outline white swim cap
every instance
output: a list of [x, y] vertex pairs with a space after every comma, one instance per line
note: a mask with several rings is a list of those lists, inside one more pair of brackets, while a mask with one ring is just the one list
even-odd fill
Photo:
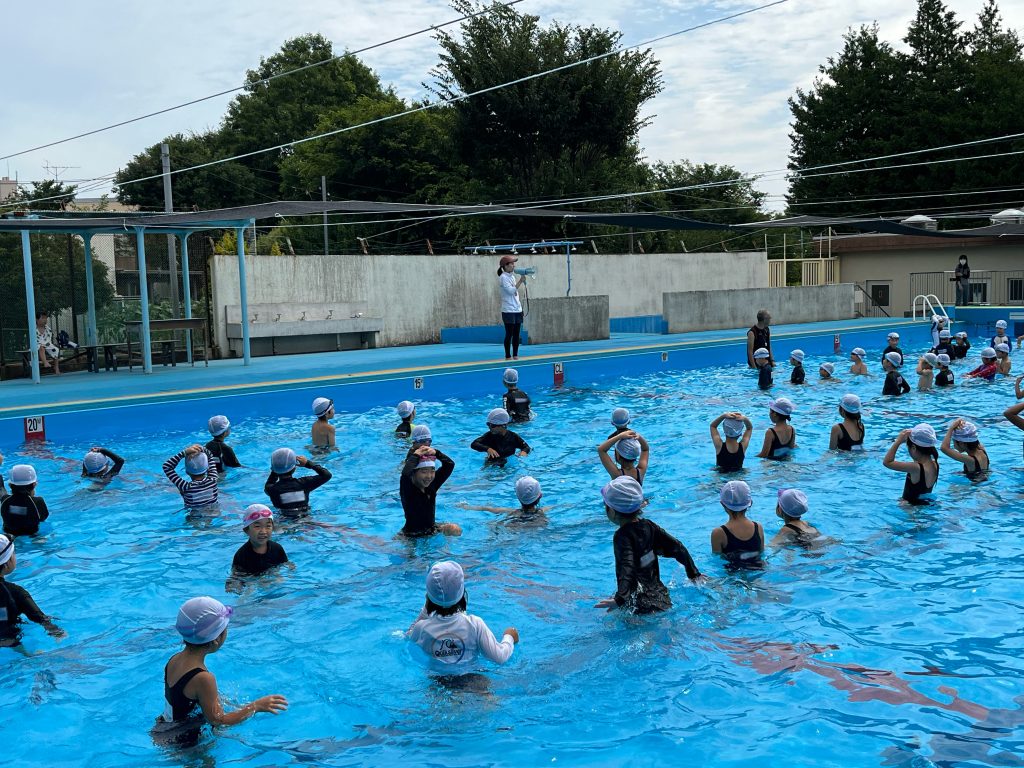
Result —
[[787, 417], [791, 416], [795, 408], [794, 404], [786, 398], [779, 398], [769, 402], [769, 409], [779, 414]]
[[318, 397], [313, 401], [312, 410], [315, 416], [320, 417], [326, 414], [333, 405], [333, 401], [324, 397]]
[[14, 537], [9, 537], [0, 533], [0, 566], [5, 565], [15, 553], [14, 548]]
[[805, 358], [805, 354], [802, 350], [796, 349], [798, 350], [794, 350], [790, 353], [790, 357], [800, 362], [803, 362]]
[[935, 353], [928, 352], [923, 355], [923, 360], [927, 363], [932, 366], [936, 365], [938, 362], [938, 357]]
[[511, 420], [507, 411], [502, 408], [495, 408], [488, 413], [487, 420], [487, 424], [490, 426], [503, 426], [509, 424]]
[[726, 436], [727, 437], [738, 438], [745, 432], [745, 424], [740, 420], [731, 418], [727, 418], [722, 421], [723, 430]]
[[426, 578], [426, 593], [431, 602], [443, 608], [447, 608], [456, 605], [463, 597], [465, 593], [465, 576], [461, 565], [453, 561], [441, 561], [431, 566]]
[[510, 368], [506, 368], [503, 373], [502, 379], [505, 384], [517, 384], [519, 379], [519, 375], [516, 369]]
[[277, 474], [285, 474], [293, 470], [297, 466], [296, 454], [292, 449], [286, 448], [279, 448], [274, 451], [271, 457], [272, 471]]
[[203, 451], [185, 459], [185, 466], [187, 474], [194, 476], [203, 475], [207, 473], [209, 468], [209, 459], [206, 452]]
[[227, 417], [223, 415], [218, 415], [209, 419], [208, 424], [208, 429], [211, 435], [215, 437], [222, 435], [231, 427], [230, 423]]
[[525, 476], [518, 479], [515, 484], [515, 494], [522, 505], [531, 505], [536, 503], [540, 498], [542, 493], [540, 483], [534, 478], [530, 476]]
[[884, 357], [894, 366], [898, 368], [902, 365], [902, 359], [899, 353], [895, 352], [887, 352]]
[[829, 362], [825, 362], [820, 364], [819, 369], [824, 371], [831, 375], [834, 373], [835, 367], [833, 363]]
[[951, 360], [948, 354], [944, 353], [941, 353], [936, 356], [938, 364], [943, 365], [950, 365]]
[[840, 407], [845, 411], [852, 414], [859, 414], [861, 411], [861, 402], [859, 397], [854, 394], [846, 394], [841, 398]]
[[939, 331], [938, 335], [940, 339], [948, 339], [952, 336], [948, 329], [944, 329]]
[[778, 504], [785, 515], [794, 518], [799, 518], [808, 511], [808, 501], [806, 495], [801, 491], [797, 489], [783, 489], [778, 492]]
[[253, 523], [259, 520], [268, 519], [272, 522], [274, 521], [273, 511], [267, 506], [263, 504], [252, 504], [245, 508], [243, 515], [243, 530], [247, 528]]
[[176, 628], [186, 642], [193, 644], [200, 645], [216, 640], [228, 626], [233, 610], [212, 597], [205, 596], [189, 599], [179, 610], [176, 622]]
[[1007, 327], [1007, 322], [1004, 320], [998, 320], [995, 325], [997, 329], [1006, 329]]
[[613, 426], [620, 427], [628, 426], [631, 420], [631, 415], [628, 409], [622, 407], [614, 409], [611, 416], [611, 422]]
[[37, 475], [33, 466], [25, 464], [20, 464], [12, 466], [8, 479], [11, 486], [28, 486], [37, 483]]
[[912, 428], [910, 434], [910, 441], [916, 446], [923, 448], [933, 448], [939, 443], [934, 429], [929, 424], [921, 423]]
[[851, 354], [856, 356], [862, 359], [867, 355], [864, 349], [859, 347], [855, 347], [851, 352]]
[[420, 443], [432, 440], [432, 435], [428, 426], [424, 424], [419, 424], [414, 426], [411, 432], [411, 440], [415, 443]]
[[404, 419], [411, 417], [415, 410], [415, 406], [412, 402], [405, 400], [407, 401], [402, 401], [396, 406], [396, 410], [399, 416]]
[[994, 358], [997, 356], [994, 348], [990, 347], [987, 347], [982, 350], [981, 355], [982, 358]]
[[641, 454], [641, 446], [638, 440], [634, 438], [625, 438], [618, 441], [615, 445], [615, 452], [623, 459], [636, 461]]
[[728, 509], [732, 511], [744, 511], [752, 505], [752, 501], [749, 487], [747, 483], [743, 481], [736, 480], [725, 483], [720, 492], [720, 502]]
[[753, 352], [753, 359], [765, 359], [770, 357], [770, 354], [767, 348], [761, 347], [763, 348], [759, 348]]
[[959, 429], [954, 430], [953, 435], [954, 439], [962, 443], [975, 442], [979, 441], [977, 426], [973, 423], [965, 420]]
[[642, 487], [633, 477], [621, 476], [613, 479], [603, 487], [601, 493], [606, 505], [614, 511], [624, 515], [632, 515], [638, 513], [643, 506], [644, 500]]
[[96, 451], [89, 451], [85, 456], [83, 460], [83, 467], [88, 475], [94, 475], [99, 474], [105, 470], [108, 465], [108, 458], [103, 454]]

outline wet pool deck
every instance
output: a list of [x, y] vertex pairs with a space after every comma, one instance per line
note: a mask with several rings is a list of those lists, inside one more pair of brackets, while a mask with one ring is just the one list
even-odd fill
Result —
[[[507, 365], [499, 345], [461, 343], [424, 345], [255, 358], [245, 367], [240, 359], [212, 361], [207, 369], [200, 361], [194, 367], [180, 363], [175, 367], [155, 365], [152, 374], [144, 374], [141, 369], [94, 373], [76, 372], [59, 376], [45, 375], [39, 385], [27, 378], [0, 383], [0, 419], [160, 401], [199, 398], [210, 395], [235, 394], [304, 388], [319, 384], [331, 385], [501, 368]], [[546, 365], [559, 361], [590, 360], [638, 354], [645, 351], [668, 351], [744, 343], [746, 328], [676, 334], [615, 334], [606, 340], [522, 346], [517, 366]], [[922, 326], [922, 322], [899, 318], [879, 318], [773, 326], [773, 340], [841, 333], [882, 331]]]

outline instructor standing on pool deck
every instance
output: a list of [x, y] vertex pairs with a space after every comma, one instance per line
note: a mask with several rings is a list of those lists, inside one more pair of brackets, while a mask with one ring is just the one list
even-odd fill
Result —
[[518, 288], [525, 280], [525, 276], [521, 275], [517, 279], [513, 272], [517, 258], [512, 255], [501, 256], [497, 273], [499, 277], [501, 294], [501, 312], [505, 331], [504, 342], [505, 359], [518, 359], [518, 351], [523, 320], [523, 310], [518, 293]]
[[771, 315], [767, 309], [760, 309], [757, 313], [757, 323], [747, 331], [747, 353], [748, 367], [755, 368], [754, 357], [754, 351], [761, 348], [767, 349], [769, 353], [769, 366], [774, 367], [774, 359], [771, 349], [769, 324], [771, 320]]

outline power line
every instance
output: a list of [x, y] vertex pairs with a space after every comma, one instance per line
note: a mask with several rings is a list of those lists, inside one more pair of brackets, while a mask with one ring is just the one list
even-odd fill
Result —
[[[336, 56], [263, 78], [253, 83], [248, 83], [132, 118], [65, 138], [6, 155], [0, 156], [0, 160], [8, 159], [43, 149], [66, 143], [164, 114], [262, 84], [343, 59], [348, 56], [353, 56], [414, 37], [428, 32], [435, 31], [488, 12], [492, 9], [488, 7], [480, 11], [396, 37], [353, 51], [347, 51]], [[512, 0], [498, 5], [509, 7], [519, 4], [525, 0]]]

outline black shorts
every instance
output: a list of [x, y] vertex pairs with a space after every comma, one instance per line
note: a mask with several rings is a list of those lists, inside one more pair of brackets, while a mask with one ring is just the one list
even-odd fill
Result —
[[523, 313], [521, 312], [502, 312], [502, 322], [507, 325], [518, 324], [522, 324], [523, 320]]

